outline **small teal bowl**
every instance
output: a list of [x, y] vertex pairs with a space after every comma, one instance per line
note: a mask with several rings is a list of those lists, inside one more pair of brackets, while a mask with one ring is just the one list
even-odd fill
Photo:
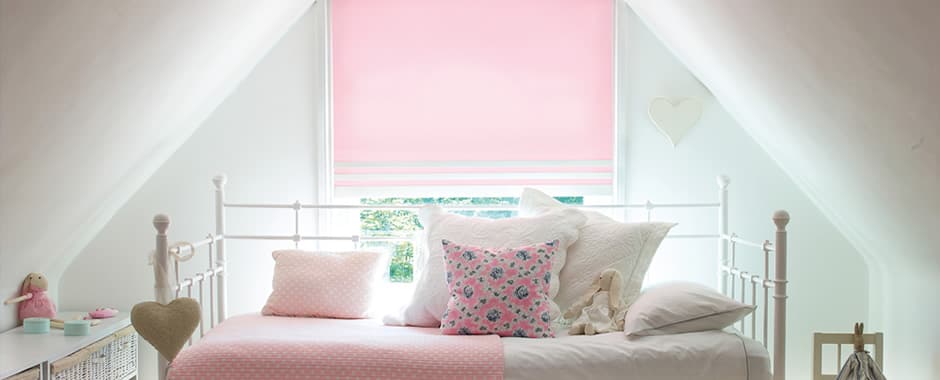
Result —
[[44, 334], [49, 333], [50, 329], [50, 321], [48, 318], [32, 317], [23, 320], [24, 333], [29, 334]]
[[89, 334], [90, 330], [90, 321], [86, 320], [68, 320], [64, 322], [64, 336], [84, 336]]

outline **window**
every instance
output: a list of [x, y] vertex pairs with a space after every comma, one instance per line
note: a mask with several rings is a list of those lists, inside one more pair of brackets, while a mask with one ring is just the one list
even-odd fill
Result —
[[[322, 201], [344, 204], [422, 204], [514, 206], [523, 187], [537, 187], [574, 204], [609, 203], [613, 200], [614, 146], [614, 1], [607, 0], [552, 1], [532, 0], [459, 2], [430, 0], [330, 0], [330, 17], [331, 135], [330, 198]], [[412, 280], [414, 248], [408, 238], [420, 227], [414, 210], [384, 210], [335, 211], [328, 225], [332, 233], [388, 238], [384, 241], [364, 241], [362, 246], [382, 246], [394, 253], [388, 276], [392, 282], [406, 283]], [[512, 216], [512, 210], [464, 210], [463, 213], [496, 218]]]
[[[361, 246], [382, 249], [391, 253], [388, 277], [391, 282], [406, 283], [413, 281], [414, 244], [410, 239], [413, 233], [422, 228], [416, 212], [409, 210], [363, 210], [359, 212], [358, 221], [361, 237], [400, 238], [404, 240], [388, 241], [365, 241]], [[511, 209], [496, 208], [492, 209], [471, 209], [457, 210], [453, 212], [464, 215], [497, 219], [515, 216], [516, 212], [512, 210], [519, 202], [519, 198], [505, 197], [442, 197], [438, 198], [363, 198], [357, 203], [367, 205], [373, 204], [382, 205], [411, 205], [438, 204], [448, 206], [506, 206]], [[559, 197], [558, 200], [564, 203], [578, 205], [584, 202], [584, 197]]]

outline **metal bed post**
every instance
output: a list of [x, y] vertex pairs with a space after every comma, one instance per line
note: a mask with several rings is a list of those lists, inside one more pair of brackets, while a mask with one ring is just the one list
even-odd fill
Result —
[[226, 267], [225, 236], [225, 200], [224, 189], [227, 179], [225, 175], [221, 174], [213, 177], [212, 181], [215, 186], [216, 226], [216, 234], [219, 238], [216, 248], [216, 266], [222, 268], [221, 272], [217, 274], [218, 318], [219, 322], [224, 321], [227, 317], [227, 291], [226, 282], [227, 272]]
[[776, 226], [775, 243], [775, 268], [774, 291], [774, 353], [773, 372], [774, 380], [785, 380], [786, 320], [787, 280], [787, 234], [786, 227], [790, 219], [788, 212], [783, 210], [777, 210], [772, 217]]
[[728, 265], [729, 241], [720, 237], [729, 234], [728, 211], [728, 186], [730, 183], [730, 178], [724, 175], [717, 176], [717, 181], [719, 188], [718, 230], [719, 237], [718, 242], [718, 267], [717, 274], [718, 288], [722, 294], [728, 295], [728, 287], [726, 279], [730, 274], [724, 270]]
[[[153, 268], [155, 281], [154, 290], [156, 303], [168, 304], [173, 298], [173, 290], [170, 285], [169, 278], [170, 258], [169, 256], [167, 232], [170, 221], [169, 217], [163, 214], [159, 214], [154, 217], [152, 222], [157, 231], [156, 240], [156, 250], [153, 257]], [[168, 361], [159, 354], [157, 354], [158, 370], [158, 376], [160, 380], [165, 379], [166, 373], [168, 366]]]

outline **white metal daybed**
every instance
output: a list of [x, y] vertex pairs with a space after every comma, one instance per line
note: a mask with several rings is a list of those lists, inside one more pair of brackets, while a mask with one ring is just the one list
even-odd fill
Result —
[[[787, 253], [787, 225], [790, 216], [784, 211], [774, 212], [775, 242], [747, 242], [728, 231], [728, 178], [719, 176], [719, 200], [713, 203], [629, 204], [585, 207], [646, 209], [648, 216], [658, 208], [708, 208], [717, 210], [718, 234], [671, 235], [666, 238], [700, 238], [717, 240], [717, 289], [730, 297], [757, 307], [756, 311], [736, 325], [736, 333], [717, 331], [644, 337], [630, 340], [620, 332], [591, 336], [560, 336], [555, 339], [502, 338], [503, 377], [508, 379], [623, 378], [646, 378], [669, 379], [696, 378], [762, 380], [783, 380], [785, 376]], [[309, 338], [302, 333], [291, 334], [294, 343], [318, 344], [317, 331], [364, 342], [391, 331], [392, 339], [406, 339], [413, 333], [431, 337], [436, 329], [412, 329], [382, 326], [375, 320], [344, 321], [247, 315], [235, 317], [218, 329], [213, 328], [229, 319], [226, 304], [226, 242], [230, 240], [274, 240], [293, 241], [295, 245], [304, 240], [343, 240], [357, 243], [370, 238], [357, 236], [306, 236], [299, 233], [299, 213], [305, 209], [411, 209], [417, 206], [349, 205], [316, 205], [297, 202], [281, 204], [251, 204], [226, 202], [224, 192], [225, 176], [214, 177], [216, 220], [215, 232], [205, 239], [189, 244], [169, 246], [167, 235], [169, 217], [157, 214], [152, 221], [157, 231], [154, 261], [155, 297], [158, 302], [167, 303], [184, 294], [192, 298], [195, 289], [198, 300], [209, 313], [201, 319], [195, 347], [211, 358], [216, 347], [228, 356], [218, 359], [238, 363], [243, 375], [251, 372], [252, 366], [268, 368], [265, 376], [307, 378], [301, 374], [286, 372], [278, 360], [290, 360], [280, 356], [268, 357], [267, 363], [250, 353], [251, 339], [270, 341], [271, 336], [285, 333], [285, 323], [295, 324], [292, 331], [309, 330]], [[288, 209], [294, 212], [294, 233], [290, 235], [239, 235], [226, 232], [226, 208]], [[180, 279], [178, 258], [203, 246], [208, 248], [209, 268], [189, 278]], [[737, 247], [755, 248], [763, 254], [763, 271], [748, 272], [736, 265]], [[160, 380], [167, 379], [168, 361], [158, 356]], [[297, 357], [292, 365], [309, 360], [312, 364], [318, 358]], [[232, 346], [247, 347], [232, 359]], [[251, 327], [251, 333], [239, 332], [239, 324]], [[208, 305], [202, 294], [208, 285]], [[762, 335], [756, 334], [760, 322]], [[774, 264], [771, 274], [771, 256]]]

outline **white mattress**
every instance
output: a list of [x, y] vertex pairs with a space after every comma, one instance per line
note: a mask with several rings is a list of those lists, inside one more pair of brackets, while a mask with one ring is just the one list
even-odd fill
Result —
[[629, 338], [620, 332], [590, 336], [560, 336], [554, 339], [503, 338], [505, 369], [505, 380], [595, 379], [645, 379], [668, 380], [702, 379], [729, 380], [771, 380], [770, 358], [767, 350], [758, 342], [729, 332], [719, 331], [708, 331], [695, 333]]

